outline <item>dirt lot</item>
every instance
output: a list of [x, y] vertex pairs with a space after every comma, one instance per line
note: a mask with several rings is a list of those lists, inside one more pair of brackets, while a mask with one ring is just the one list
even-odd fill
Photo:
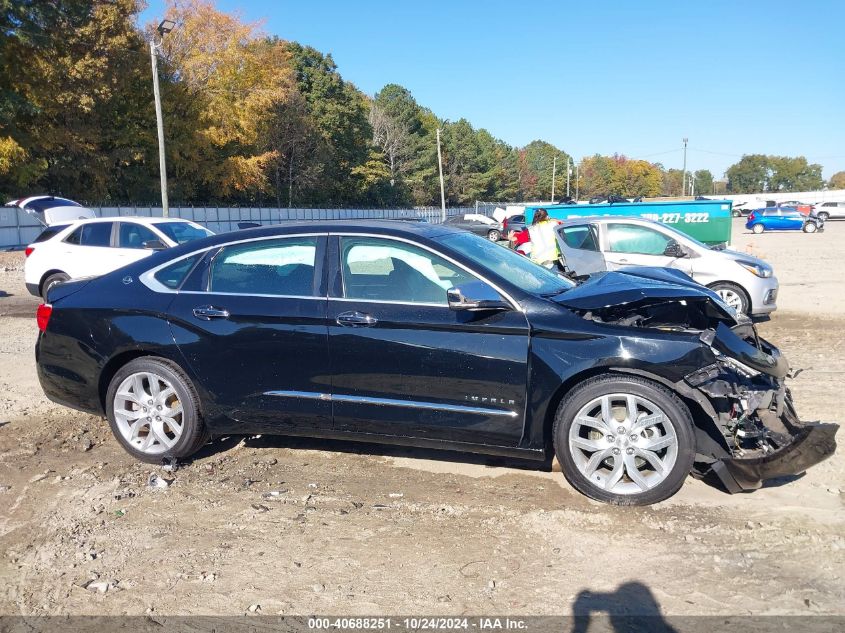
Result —
[[[22, 275], [23, 253], [0, 254], [0, 581], [0, 614], [316, 614], [567, 614], [581, 591], [605, 592], [603, 608], [616, 613], [635, 613], [647, 607], [617, 589], [631, 581], [645, 585], [664, 614], [845, 614], [845, 450], [799, 479], [734, 497], [691, 478], [673, 500], [645, 509], [619, 509], [592, 503], [572, 490], [561, 475], [508, 461], [335, 442], [266, 438], [228, 439], [215, 441], [190, 465], [170, 474], [135, 462], [119, 448], [102, 420], [53, 405], [42, 396], [34, 371], [35, 300], [25, 294]], [[734, 246], [769, 258], [781, 280], [781, 311], [759, 328], [785, 351], [794, 366], [807, 368], [791, 385], [805, 419], [843, 420], [840, 387], [845, 375], [845, 223], [830, 223], [824, 234], [742, 234], [737, 222]], [[151, 489], [146, 482], [153, 471], [173, 481], [168, 489]]]

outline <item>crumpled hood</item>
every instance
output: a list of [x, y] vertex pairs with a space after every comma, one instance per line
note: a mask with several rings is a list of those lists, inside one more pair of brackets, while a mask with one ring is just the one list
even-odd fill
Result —
[[557, 296], [553, 300], [563, 306], [578, 310], [597, 310], [613, 306], [632, 305], [657, 302], [663, 300], [681, 300], [706, 302], [713, 315], [734, 325], [738, 322], [735, 312], [729, 307], [712, 291], [700, 285], [682, 271], [676, 269], [652, 267], [630, 267], [610, 272], [602, 272], [591, 275], [587, 281]]

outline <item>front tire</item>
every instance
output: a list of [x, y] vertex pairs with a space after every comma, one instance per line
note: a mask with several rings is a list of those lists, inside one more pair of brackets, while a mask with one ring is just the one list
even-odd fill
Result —
[[820, 212], [818, 215], [819, 219], [825, 222], [829, 219], [829, 214], [826, 212]]
[[573, 487], [590, 498], [617, 505], [646, 505], [665, 500], [676, 493], [691, 470], [695, 454], [695, 444], [692, 419], [689, 410], [677, 396], [657, 383], [635, 376], [605, 375], [582, 382], [570, 391], [558, 407], [553, 430], [554, 449], [565, 477]]
[[161, 463], [164, 458], [183, 459], [195, 453], [207, 440], [207, 435], [199, 407], [199, 399], [191, 381], [177, 365], [164, 359], [152, 357], [142, 357], [129, 362], [116, 373], [110, 382], [106, 396], [106, 412], [113, 433], [126, 451], [138, 460], [149, 463]]
[[806, 233], [812, 233], [816, 232], [817, 228], [818, 228], [816, 224], [812, 222], [806, 222], [803, 227], [803, 231]]
[[735, 309], [738, 314], [749, 314], [751, 307], [751, 303], [747, 293], [742, 288], [735, 284], [728, 282], [718, 282], [708, 286], [712, 290], [729, 306]]
[[49, 290], [54, 286], [69, 280], [70, 276], [63, 272], [59, 272], [51, 275], [45, 279], [42, 285], [41, 292], [42, 298], [46, 303]]
[[762, 224], [756, 224], [752, 226], [752, 232], [756, 234], [760, 234], [764, 232], [765, 228]]
[[492, 242], [497, 242], [501, 240], [501, 232], [496, 229], [492, 229], [487, 234], [487, 238]]

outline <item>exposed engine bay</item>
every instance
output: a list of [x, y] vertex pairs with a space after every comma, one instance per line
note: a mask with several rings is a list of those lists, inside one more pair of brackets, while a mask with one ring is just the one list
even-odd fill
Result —
[[791, 372], [787, 362], [777, 348], [759, 336], [751, 320], [744, 315], [738, 315], [714, 293], [698, 284], [681, 272], [668, 269], [629, 269], [622, 271], [598, 274], [556, 299], [584, 319], [614, 327], [647, 328], [697, 337], [706, 348], [711, 362], [684, 377], [675, 389], [698, 403], [715, 424], [711, 437], [699, 436], [697, 466], [698, 475], [712, 470], [731, 492], [759, 487], [762, 480], [800, 473], [832, 454], [835, 449], [836, 424], [802, 423], [796, 412], [785, 381], [801, 372]]

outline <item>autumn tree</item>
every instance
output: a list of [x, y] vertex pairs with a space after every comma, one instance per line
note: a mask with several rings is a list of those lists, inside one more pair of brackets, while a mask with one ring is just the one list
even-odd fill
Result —
[[278, 158], [276, 148], [268, 147], [264, 139], [274, 115], [290, 96], [293, 86], [293, 77], [284, 43], [264, 38], [256, 23], [244, 23], [236, 16], [217, 11], [211, 3], [204, 0], [170, 0], [166, 14], [179, 25], [163, 41], [163, 54], [169, 66], [176, 69], [175, 80], [183, 85], [194, 99], [201, 105], [199, 140], [203, 143], [205, 152], [217, 159], [205, 161], [206, 178], [213, 186], [213, 195], [221, 197], [253, 196], [270, 191], [271, 182], [268, 176], [271, 164]]

